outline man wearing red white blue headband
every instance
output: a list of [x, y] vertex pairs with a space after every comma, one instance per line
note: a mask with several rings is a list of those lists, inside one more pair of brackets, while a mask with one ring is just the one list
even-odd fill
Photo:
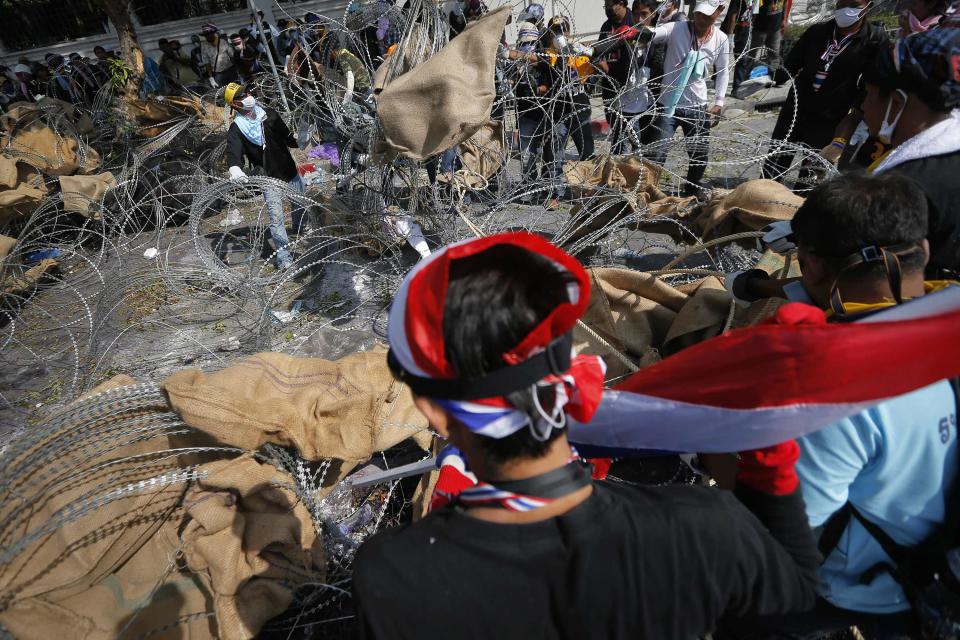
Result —
[[711, 631], [722, 617], [763, 615], [807, 609], [814, 603], [819, 557], [806, 520], [793, 466], [799, 452], [794, 442], [741, 454], [736, 497], [730, 492], [698, 487], [626, 487], [592, 480], [589, 467], [566, 440], [567, 416], [587, 424], [601, 401], [604, 366], [597, 356], [572, 356], [570, 331], [589, 303], [590, 277], [575, 259], [536, 235], [509, 233], [454, 244], [420, 262], [404, 279], [389, 316], [390, 366], [395, 375], [410, 386], [419, 409], [453, 448], [445, 454], [432, 513], [420, 522], [374, 536], [357, 553], [353, 585], [360, 638], [695, 638]]

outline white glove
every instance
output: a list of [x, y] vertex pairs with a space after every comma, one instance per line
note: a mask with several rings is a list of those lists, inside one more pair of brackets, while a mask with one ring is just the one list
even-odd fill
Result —
[[244, 171], [240, 167], [236, 166], [231, 166], [228, 170], [231, 181], [241, 184], [245, 184], [248, 182], [248, 178]]
[[796, 246], [790, 221], [777, 221], [766, 226], [761, 230], [765, 232], [761, 239], [761, 244], [764, 248], [768, 248], [779, 254], [786, 254], [796, 249]]
[[217, 82], [216, 82], [215, 78], [211, 77], [208, 78], [208, 79], [210, 86], [214, 89], [218, 88]]
[[594, 49], [581, 43], [577, 42], [572, 45], [574, 54], [580, 56], [592, 57], [594, 54]]

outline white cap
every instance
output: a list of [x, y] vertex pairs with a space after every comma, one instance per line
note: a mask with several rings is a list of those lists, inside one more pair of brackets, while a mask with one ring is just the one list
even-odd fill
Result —
[[32, 74], [30, 67], [24, 64], [18, 64], [14, 66], [13, 71], [15, 74], [24, 73], [28, 74]]
[[518, 42], [533, 42], [537, 40], [539, 35], [539, 32], [535, 24], [525, 21], [523, 22], [519, 22], [518, 26]]
[[695, 13], [700, 13], [706, 15], [713, 15], [719, 8], [723, 6], [721, 0], [698, 0], [695, 5], [694, 10]]

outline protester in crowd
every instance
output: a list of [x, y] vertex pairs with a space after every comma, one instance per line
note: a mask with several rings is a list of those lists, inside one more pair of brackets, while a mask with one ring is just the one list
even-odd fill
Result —
[[832, 20], [813, 25], [804, 32], [790, 51], [776, 77], [777, 84], [785, 83], [792, 75], [794, 83], [780, 112], [771, 139], [771, 155], [764, 163], [762, 171], [764, 178], [781, 179], [790, 167], [793, 153], [776, 153], [776, 147], [782, 141], [805, 144], [815, 149], [823, 149], [823, 156], [834, 163], [839, 159], [862, 116], [859, 107], [863, 96], [857, 84], [860, 76], [888, 39], [881, 25], [866, 22], [870, 0], [839, 0]]
[[295, 46], [298, 35], [294, 24], [285, 18], [278, 21], [278, 26], [280, 32], [276, 40], [276, 45], [279, 58], [276, 62], [280, 67], [286, 64], [287, 58], [290, 54]]
[[35, 100], [34, 96], [40, 94], [40, 87], [34, 77], [30, 66], [21, 63], [14, 66], [13, 70], [16, 80], [15, 84], [16, 92], [14, 101], [23, 101], [32, 102]]
[[545, 9], [540, 3], [529, 3], [518, 17], [518, 22], [530, 22], [535, 26], [538, 32], [544, 28]]
[[938, 26], [943, 19], [947, 8], [947, 0], [907, 0], [902, 9], [899, 19], [900, 29], [897, 37], [905, 37], [910, 34], [923, 32]]
[[[275, 62], [279, 63], [279, 52], [276, 47], [276, 41], [279, 36], [280, 32], [266, 21], [264, 11], [257, 11], [257, 15], [250, 14], [249, 29], [241, 29], [241, 33], [247, 31], [251, 40], [256, 43], [254, 47], [259, 53], [265, 56], [268, 48]], [[263, 26], [263, 32], [268, 45], [266, 49], [260, 41], [260, 30], [257, 25], [257, 17]]]
[[95, 56], [99, 62], [104, 62], [110, 59], [119, 59], [118, 55], [113, 51], [108, 51], [103, 47], [98, 45], [94, 47], [93, 51]]
[[234, 64], [234, 52], [228, 41], [220, 36], [218, 28], [213, 23], [206, 23], [201, 29], [200, 35], [204, 38], [201, 48], [201, 63], [203, 70], [203, 75], [212, 88], [220, 87], [232, 82], [237, 78], [237, 70]]
[[[694, 7], [693, 18], [688, 22], [673, 22], [654, 28], [652, 42], [667, 41], [663, 87], [658, 102], [663, 112], [656, 123], [660, 142], [650, 155], [659, 164], [665, 164], [672, 139], [678, 127], [683, 130], [689, 163], [684, 191], [687, 195], [699, 194], [703, 188], [702, 181], [708, 160], [710, 127], [714, 125], [722, 110], [728, 82], [729, 45], [726, 35], [714, 25], [725, 7], [717, 0], [699, 0]], [[712, 106], [708, 107], [707, 70], [709, 66], [714, 67], [716, 92]]]
[[[626, 154], [640, 151], [640, 143], [647, 144], [658, 139], [658, 134], [653, 125], [655, 117], [652, 112], [647, 113], [654, 105], [655, 99], [650, 88], [651, 71], [648, 65], [649, 57], [648, 53], [649, 45], [641, 44], [632, 44], [633, 40], [625, 40], [619, 45], [623, 49], [631, 49], [620, 53], [630, 65], [624, 78], [623, 85], [618, 93], [607, 106], [607, 117], [613, 119], [610, 137], [611, 141], [611, 154]], [[655, 18], [655, 0], [634, 0], [632, 15], [635, 27], [649, 27]], [[611, 70], [610, 63], [602, 59], [593, 64], [601, 71], [608, 74]]]
[[[252, 172], [287, 182], [291, 188], [303, 194], [304, 186], [289, 148], [296, 147], [296, 141], [278, 113], [271, 109], [262, 107], [246, 88], [232, 82], [224, 88], [224, 100], [236, 113], [226, 137], [226, 154], [230, 180], [242, 184], [249, 180], [243, 168], [245, 158]], [[285, 222], [283, 204], [279, 191], [268, 188], [263, 191], [269, 218], [269, 230], [276, 248], [275, 263], [278, 270], [286, 269], [291, 265], [293, 259], [287, 247], [289, 243]], [[299, 230], [304, 212], [300, 206], [295, 205], [292, 217], [294, 230]]]
[[359, 104], [365, 102], [369, 95], [371, 88], [371, 80], [369, 71], [362, 61], [355, 55], [345, 48], [331, 47], [330, 56], [331, 63], [335, 66], [343, 78], [344, 84], [344, 91], [341, 103], [345, 105], [356, 100]]
[[[878, 537], [888, 536], [899, 546], [914, 547], [923, 543], [945, 518], [947, 500], [958, 473], [956, 418], [957, 399], [949, 382], [942, 381], [883, 403], [799, 439], [802, 454], [797, 467], [811, 525], [820, 529], [820, 548], [826, 559], [821, 568], [822, 596], [813, 612], [749, 622], [750, 637], [792, 637], [814, 637], [855, 625], [868, 638], [914, 638], [922, 636], [906, 595], [883, 563], [892, 563]], [[813, 303], [829, 311], [831, 322], [850, 322], [949, 285], [944, 281], [924, 281], [924, 267], [929, 257], [927, 205], [921, 188], [910, 179], [892, 174], [872, 177], [848, 173], [812, 190], [792, 220], [793, 237], [802, 267], [801, 288]], [[754, 271], [739, 275], [740, 291], [751, 291], [751, 280], [770, 283], [764, 273]]]
[[242, 82], [249, 83], [254, 79], [255, 74], [263, 70], [259, 62], [259, 54], [256, 48], [256, 43], [251, 45], [239, 34], [232, 34], [229, 38], [233, 51], [233, 63]]
[[144, 74], [143, 92], [155, 94], [163, 94], [166, 89], [166, 81], [158, 63], [150, 56], [143, 54]]
[[[660, 0], [634, 0], [632, 7], [634, 23], [643, 26], [654, 27], [687, 20], [686, 15], [676, 10], [675, 0], [667, 0], [661, 4]], [[662, 81], [665, 71], [664, 66], [667, 48], [667, 41], [663, 41], [649, 44], [642, 64], [649, 69], [649, 80], [647, 84], [654, 98], [659, 98], [662, 86]], [[646, 127], [641, 127], [641, 131], [647, 131]]]
[[914, 34], [881, 51], [874, 63], [864, 72], [865, 96], [862, 107], [863, 116], [871, 134], [889, 143], [892, 149], [873, 166], [876, 173], [895, 173], [912, 178], [922, 186], [928, 199], [930, 225], [926, 235], [931, 247], [927, 276], [934, 278], [946, 277], [957, 278], [960, 269], [960, 136], [960, 28], [940, 28]]
[[194, 33], [191, 37], [191, 50], [189, 55], [190, 57], [191, 66], [200, 79], [205, 77], [203, 59], [203, 52], [201, 40], [199, 36]]
[[585, 87], [585, 83], [593, 71], [588, 56], [578, 55], [584, 47], [573, 42], [571, 20], [565, 15], [555, 15], [548, 23], [548, 28], [553, 34], [562, 36], [565, 45], [561, 53], [567, 58], [566, 62], [570, 70], [568, 80], [574, 105], [575, 120], [571, 124], [570, 135], [577, 149], [579, 160], [586, 160], [594, 156], [595, 144], [592, 127], [592, 108], [589, 95]]
[[[420, 522], [381, 532], [363, 543], [354, 563], [353, 587], [359, 638], [524, 638], [543, 637], [700, 638], [725, 614], [744, 615], [807, 609], [814, 601], [818, 558], [792, 467], [798, 451], [795, 442], [741, 454], [737, 494], [692, 486], [632, 487], [591, 480], [591, 470], [566, 440], [566, 414], [588, 423], [601, 398], [604, 366], [597, 356], [571, 356], [570, 330], [589, 304], [590, 277], [575, 259], [536, 235], [515, 232], [460, 243], [433, 254], [407, 275], [392, 306], [389, 322], [390, 366], [399, 379], [411, 386], [415, 403], [435, 431], [452, 445], [441, 454], [445, 469], [462, 471], [434, 493], [434, 511]], [[418, 304], [428, 293], [436, 309]]]
[[83, 102], [83, 96], [80, 90], [80, 86], [73, 81], [71, 69], [62, 55], [48, 54], [45, 59], [50, 76], [45, 92], [49, 96], [63, 101], [78, 104]]
[[545, 105], [543, 158], [553, 186], [546, 207], [549, 211], [561, 208], [560, 199], [566, 195], [566, 188], [564, 184], [563, 165], [565, 161], [565, 152], [571, 129], [578, 124], [573, 95], [573, 88], [580, 85], [575, 72], [568, 66], [567, 59], [561, 53], [566, 44], [562, 35], [548, 29], [542, 37], [545, 54], [536, 66], [535, 71], [540, 84], [536, 90]]
[[199, 77], [194, 71], [189, 56], [183, 54], [179, 40], [174, 40], [167, 43], [160, 61], [160, 66], [168, 81], [171, 85], [181, 91], [195, 86], [199, 81]]
[[779, 67], [782, 32], [784, 21], [785, 0], [760, 0], [759, 12], [755, 16], [752, 11], [752, 0], [736, 0], [727, 15], [738, 16], [734, 41], [734, 50], [737, 57], [733, 80], [733, 95], [742, 99], [745, 95], [740, 89], [742, 84], [750, 78], [751, 70], [763, 61], [767, 65], [768, 73], [761, 86], [770, 86], [774, 84], [773, 78], [776, 74]]
[[535, 183], [539, 178], [540, 159], [546, 127], [545, 121], [547, 114], [546, 107], [538, 91], [540, 84], [536, 55], [539, 33], [535, 24], [527, 21], [518, 22], [518, 39], [513, 59], [522, 59], [521, 56], [532, 56], [526, 61], [531, 64], [520, 63], [513, 68], [513, 91], [516, 98], [516, 102], [521, 170], [521, 181], [530, 184]]
[[[618, 120], [617, 112], [613, 103], [627, 79], [632, 63], [631, 57], [634, 51], [632, 47], [623, 46], [612, 48], [606, 53], [595, 58], [597, 68], [601, 69], [605, 74], [601, 81], [601, 91], [607, 123], [613, 127]], [[628, 38], [634, 36], [636, 32], [633, 26], [633, 13], [628, 9], [627, 0], [604, 0], [605, 21], [600, 27], [599, 42], [617, 38]]]

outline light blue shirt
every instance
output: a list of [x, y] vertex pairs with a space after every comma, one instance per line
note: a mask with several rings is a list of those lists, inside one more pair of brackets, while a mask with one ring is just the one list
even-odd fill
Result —
[[[956, 399], [949, 381], [942, 381], [882, 403], [798, 440], [802, 454], [796, 465], [811, 527], [820, 527], [849, 500], [867, 519], [877, 524], [900, 545], [913, 546], [923, 541], [945, 517], [944, 493], [951, 487], [957, 472]], [[891, 562], [880, 546], [854, 517], [850, 521], [834, 550], [820, 569], [824, 597], [837, 607], [869, 613], [890, 613], [908, 609], [909, 605], [901, 588], [888, 573], [881, 573], [868, 586], [860, 583], [860, 576], [879, 562]]]

